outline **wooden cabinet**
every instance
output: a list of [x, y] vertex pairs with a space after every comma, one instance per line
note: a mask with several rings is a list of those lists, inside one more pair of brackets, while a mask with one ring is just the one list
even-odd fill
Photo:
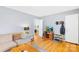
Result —
[[46, 38], [50, 40], [53, 40], [54, 38], [54, 33], [52, 32], [44, 32], [44, 38]]

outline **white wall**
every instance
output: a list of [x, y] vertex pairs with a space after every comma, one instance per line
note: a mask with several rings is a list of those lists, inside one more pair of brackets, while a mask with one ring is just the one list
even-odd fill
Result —
[[65, 19], [65, 17], [63, 16], [48, 16], [44, 18], [44, 31], [46, 26], [52, 27], [53, 25], [54, 30], [55, 35], [56, 34], [60, 34], [60, 29], [61, 25], [56, 25], [56, 21], [64, 21]]
[[4, 34], [16, 32], [22, 32], [23, 30], [23, 29], [22, 25], [27, 24], [29, 24], [30, 29], [30, 33], [32, 33], [33, 35], [34, 31], [34, 24], [33, 26], [34, 22], [33, 20], [36, 18], [37, 18], [37, 17], [23, 13], [18, 11], [7, 8], [4, 7], [0, 7], [0, 34]]
[[[69, 42], [75, 43], [79, 43], [79, 27], [78, 29], [79, 25], [79, 22], [78, 24], [79, 20], [79, 14], [77, 13], [75, 13], [71, 14], [73, 13], [69, 13], [65, 15], [60, 16], [62, 15], [58, 16], [48, 16], [44, 18], [44, 30], [46, 26], [53, 26], [54, 28], [54, 33], [56, 34], [60, 34], [60, 26], [62, 25], [58, 25], [54, 24], [57, 22], [55, 21], [60, 21], [61, 20], [65, 21], [65, 30], [66, 28], [65, 32], [66, 32], [65, 36], [65, 40]], [[70, 15], [70, 16], [69, 17], [69, 15]], [[65, 16], [66, 16], [66, 17], [65, 18]]]
[[[66, 32], [66, 36], [65, 36], [66, 41], [68, 41], [73, 43], [78, 43], [79, 42], [79, 34], [78, 33], [79, 33], [79, 31], [78, 32], [79, 28], [78, 27], [79, 27], [79, 23], [78, 22], [79, 22], [79, 19], [78, 18], [79, 18], [79, 9], [76, 10], [69, 11], [61, 13], [55, 15], [49, 15], [49, 16], [44, 17], [44, 31], [46, 26], [53, 26], [54, 27], [54, 32], [55, 34], [57, 33], [58, 35], [60, 32], [59, 29], [60, 29], [60, 25], [59, 26], [55, 24], [56, 23], [56, 20], [59, 20], [60, 21], [61, 20], [65, 21], [65, 16], [68, 16], [68, 15], [73, 15], [72, 17], [69, 18], [68, 19], [71, 19], [71, 20], [67, 20], [67, 22], [65, 24], [66, 25], [66, 28], [65, 29], [67, 29], [68, 28], [69, 29], [69, 33], [67, 33], [67, 30], [65, 31]], [[77, 16], [75, 16], [73, 14], [77, 14]], [[76, 21], [75, 19], [77, 19]], [[75, 29], [73, 29], [74, 27]], [[59, 15], [57, 16], [57, 15]], [[71, 22], [73, 22], [71, 23]], [[74, 25], [74, 24], [76, 24]], [[66, 19], [67, 19], [67, 18]], [[70, 29], [71, 28], [71, 29]]]
[[[72, 10], [59, 13], [46, 16], [42, 19], [44, 19], [44, 29], [45, 31], [45, 27], [48, 26], [53, 26], [54, 28], [54, 32], [59, 34], [59, 30], [58, 30], [60, 27], [60, 25], [55, 25], [56, 20], [63, 20], [64, 21], [65, 20], [65, 16], [68, 15], [75, 14], [79, 14], [79, 9], [74, 9]], [[58, 32], [57, 33], [57, 31], [58, 31]]]

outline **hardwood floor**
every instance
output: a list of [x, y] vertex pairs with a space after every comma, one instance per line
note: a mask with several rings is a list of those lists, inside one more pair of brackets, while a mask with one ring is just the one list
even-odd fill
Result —
[[44, 49], [48, 51], [49, 52], [79, 52], [79, 45], [72, 44], [67, 42], [59, 42], [58, 40], [58, 42], [54, 40], [52, 41], [45, 38], [45, 40], [43, 37], [43, 39], [36, 34], [35, 36], [34, 34], [34, 41], [39, 47]]
[[20, 52], [24, 51], [33, 52], [38, 52], [38, 50], [32, 46], [35, 44], [40, 48], [46, 50], [48, 52], [79, 52], [79, 45], [77, 45], [66, 42], [63, 41], [63, 42], [53, 40], [53, 41], [45, 38], [41, 38], [39, 35], [35, 34], [34, 36], [34, 40], [30, 42], [23, 44], [11, 49], [11, 52]]
[[10, 51], [13, 52], [25, 52], [23, 51], [30, 52], [38, 52], [38, 50], [30, 45], [26, 43], [24, 44], [22, 44], [16, 47], [11, 49]]

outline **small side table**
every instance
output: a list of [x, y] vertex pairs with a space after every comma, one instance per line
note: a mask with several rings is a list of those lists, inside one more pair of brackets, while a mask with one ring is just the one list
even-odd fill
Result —
[[54, 33], [52, 32], [44, 32], [44, 37], [48, 39], [53, 40], [54, 38]]

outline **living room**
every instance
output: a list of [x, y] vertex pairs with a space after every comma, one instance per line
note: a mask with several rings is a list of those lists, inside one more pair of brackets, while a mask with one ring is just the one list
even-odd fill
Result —
[[45, 6], [41, 7], [38, 7], [34, 6], [36, 7], [29, 6], [25, 7], [27, 6], [10, 6], [4, 7], [6, 6], [1, 6], [0, 9], [0, 20], [1, 18], [0, 23], [0, 49], [1, 47], [0, 51], [3, 52], [79, 52], [79, 39], [78, 35], [79, 37], [78, 31], [79, 33], [78, 26], [79, 28], [78, 24], [79, 20], [78, 22], [79, 11], [79, 7], [70, 7], [72, 6], [66, 7], [59, 6], [43, 7]]

